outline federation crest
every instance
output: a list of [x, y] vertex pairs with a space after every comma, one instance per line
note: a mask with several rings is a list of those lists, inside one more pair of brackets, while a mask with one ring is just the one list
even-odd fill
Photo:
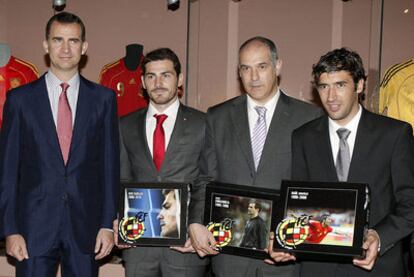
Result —
[[148, 214], [143, 212], [138, 212], [135, 216], [129, 217], [125, 217], [120, 221], [119, 226], [119, 234], [123, 241], [130, 244], [134, 243], [144, 234], [145, 230], [145, 218]]
[[233, 220], [229, 219], [230, 218], [225, 218], [224, 220], [218, 223], [211, 222], [207, 225], [207, 229], [212, 233], [214, 238], [215, 238], [217, 248], [218, 247], [223, 247], [227, 245], [231, 242], [232, 238], [232, 228]]
[[280, 245], [288, 249], [293, 249], [297, 246], [305, 242], [308, 237], [309, 233], [309, 228], [308, 224], [310, 216], [305, 215], [298, 217], [290, 217], [286, 218], [279, 223], [276, 229], [276, 237]]

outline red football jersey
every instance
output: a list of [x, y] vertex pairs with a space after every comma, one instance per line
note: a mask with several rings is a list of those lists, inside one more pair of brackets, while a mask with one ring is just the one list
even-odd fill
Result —
[[[143, 96], [141, 80], [142, 70], [140, 66], [134, 71], [128, 70], [125, 65], [124, 58], [104, 66], [100, 74], [99, 83], [106, 87], [113, 89], [117, 94], [118, 116], [121, 117], [126, 115], [139, 109], [147, 106], [147, 102]], [[142, 55], [141, 62], [143, 57]]]
[[9, 62], [4, 66], [0, 68], [0, 127], [2, 123], [3, 108], [6, 98], [6, 94], [9, 90], [28, 83], [37, 79], [39, 74], [37, 68], [32, 64], [24, 61], [13, 56], [11, 56]]

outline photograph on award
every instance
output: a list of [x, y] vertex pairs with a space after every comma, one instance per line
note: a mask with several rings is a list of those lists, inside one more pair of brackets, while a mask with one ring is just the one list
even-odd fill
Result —
[[355, 217], [358, 191], [350, 189], [335, 190], [312, 188], [304, 188], [296, 187], [294, 188], [288, 188], [287, 195], [287, 204], [285, 208], [285, 222], [292, 220], [299, 222], [303, 226], [306, 237], [302, 237], [304, 244], [312, 244], [342, 246], [353, 246], [355, 223]]
[[212, 234], [221, 253], [251, 257], [259, 259], [263, 259], [267, 257], [267, 253], [263, 250], [267, 248], [270, 230], [276, 215], [275, 213], [279, 197], [279, 192], [272, 189], [213, 182], [206, 185], [206, 192], [204, 222], [207, 228]]
[[148, 238], [153, 243], [157, 245], [157, 240], [161, 241], [166, 240], [173, 241], [182, 239], [182, 225], [185, 224], [186, 205], [182, 211], [183, 190], [179, 188], [167, 187], [148, 187], [133, 185], [123, 187], [121, 198], [123, 202], [120, 214], [119, 233], [120, 241], [129, 244], [133, 244], [148, 243]]
[[270, 200], [261, 199], [232, 195], [217, 193], [212, 193], [211, 209], [212, 213], [211, 222], [225, 222], [232, 231], [231, 234], [232, 236], [230, 241], [226, 245], [230, 246], [248, 248], [259, 250], [264, 250], [267, 246], [271, 220], [272, 208], [272, 204]]

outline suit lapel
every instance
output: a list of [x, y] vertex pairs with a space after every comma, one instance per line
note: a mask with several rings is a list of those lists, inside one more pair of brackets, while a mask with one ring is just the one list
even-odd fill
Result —
[[349, 182], [356, 181], [357, 176], [363, 176], [366, 174], [362, 171], [364, 170], [363, 164], [367, 162], [365, 157], [370, 157], [370, 146], [375, 139], [376, 134], [375, 129], [370, 126], [369, 114], [363, 108], [362, 113], [358, 126], [351, 162], [348, 177]]
[[[56, 129], [56, 126], [53, 119], [53, 115], [51, 110], [51, 106], [47, 90], [46, 83], [44, 75], [36, 82], [32, 84], [34, 85], [33, 92], [33, 103], [36, 103], [32, 109], [37, 122], [39, 122], [42, 124], [38, 124], [39, 129], [43, 132], [47, 142], [51, 147], [54, 154], [52, 157], [56, 159], [56, 164], [63, 164], [63, 158], [61, 152]], [[64, 166], [60, 169], [64, 170]]]
[[68, 163], [70, 163], [71, 157], [74, 152], [79, 144], [79, 143], [87, 129], [87, 125], [89, 121], [92, 111], [93, 97], [90, 92], [91, 88], [86, 83], [82, 76], [80, 76], [79, 92], [76, 111], [75, 122], [73, 132], [71, 145], [69, 158]]
[[231, 122], [234, 128], [235, 132], [235, 136], [237, 143], [239, 143], [241, 149], [245, 157], [249, 167], [252, 172], [255, 172], [251, 142], [249, 125], [247, 109], [247, 100], [246, 96], [238, 98], [240, 99], [234, 103], [232, 109], [230, 110], [230, 114]]
[[157, 172], [157, 170], [153, 161], [153, 160], [148, 143], [146, 133], [146, 119], [148, 108], [145, 108], [145, 112], [140, 113], [139, 117], [138, 118], [137, 126], [136, 130], [138, 130], [138, 135], [137, 133], [138, 138], [137, 142], [141, 141], [142, 143], [143, 149], [138, 149], [138, 151], [144, 151], [145, 155], [146, 158], [151, 165], [154, 172]]
[[315, 135], [314, 139], [311, 143], [313, 148], [316, 149], [318, 153], [317, 160], [321, 162], [318, 168], [320, 168], [321, 174], [327, 175], [325, 181], [338, 181], [334, 160], [337, 157], [333, 157], [332, 153], [332, 149], [329, 132], [329, 124], [328, 117], [326, 116], [320, 120], [319, 124], [315, 130]]
[[275, 109], [266, 137], [266, 139], [259, 165], [257, 171], [259, 172], [263, 166], [267, 164], [271, 160], [275, 153], [279, 153], [284, 151], [287, 149], [280, 149], [281, 145], [277, 142], [283, 141], [281, 138], [286, 136], [286, 132], [289, 132], [289, 129], [285, 127], [289, 124], [291, 116], [291, 112], [289, 108], [289, 100], [287, 96], [280, 92], [280, 96]]
[[188, 118], [185, 109], [181, 103], [180, 102], [179, 110], [178, 108], [177, 116], [172, 134], [168, 145], [166, 151], [164, 160], [161, 169], [161, 171], [163, 167], [168, 168], [168, 163], [174, 158], [171, 156], [179, 142], [180, 138], [183, 138], [185, 131], [187, 127]]

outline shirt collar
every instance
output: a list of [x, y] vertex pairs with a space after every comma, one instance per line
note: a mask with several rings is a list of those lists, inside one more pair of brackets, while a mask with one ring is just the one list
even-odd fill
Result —
[[280, 89], [278, 89], [275, 95], [270, 99], [263, 105], [258, 104], [256, 101], [247, 94], [247, 101], [248, 109], [255, 111], [254, 107], [259, 106], [265, 107], [267, 111], [271, 111], [275, 109], [277, 102], [280, 96]]
[[[46, 82], [47, 82], [54, 87], [56, 86], [60, 86], [61, 83], [64, 83], [50, 70], [45, 74]], [[80, 81], [80, 77], [79, 73], [77, 73], [67, 82], [69, 85], [69, 90], [74, 90], [78, 91]]]
[[147, 118], [153, 118], [154, 115], [159, 114], [163, 114], [167, 115], [169, 119], [171, 119], [176, 118], [180, 104], [180, 102], [177, 98], [167, 109], [162, 112], [159, 112], [151, 102], [150, 100], [147, 113]]
[[356, 115], [352, 118], [350, 122], [349, 122], [344, 126], [342, 126], [338, 124], [333, 120], [330, 117], [329, 120], [329, 128], [334, 132], [339, 129], [341, 128], [345, 128], [349, 130], [354, 133], [356, 133], [357, 129], [362, 113], [362, 108], [360, 104], [358, 106], [359, 109]]

